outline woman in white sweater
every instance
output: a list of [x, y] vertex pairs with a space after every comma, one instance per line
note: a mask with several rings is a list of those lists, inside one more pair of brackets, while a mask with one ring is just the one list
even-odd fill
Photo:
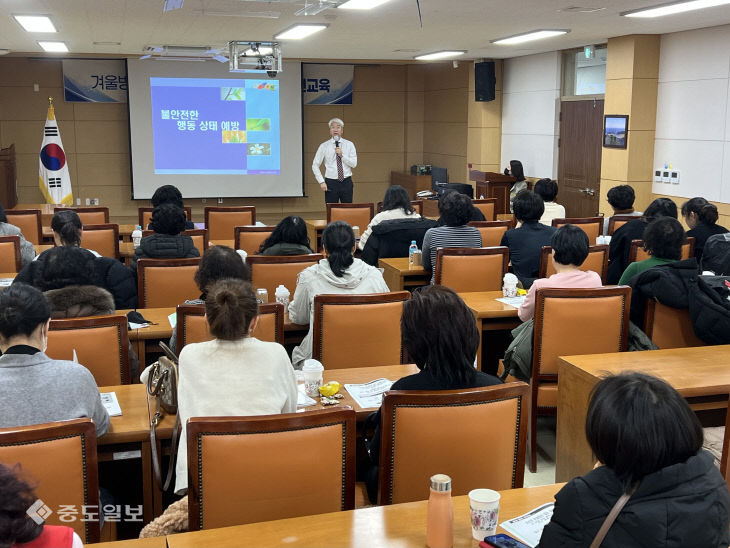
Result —
[[385, 194], [383, 204], [382, 211], [374, 216], [367, 228], [362, 234], [358, 246], [360, 250], [364, 250], [367, 241], [372, 232], [373, 227], [384, 221], [403, 219], [419, 219], [420, 215], [416, 213], [411, 203], [410, 198], [406, 190], [401, 185], [393, 185], [388, 188]]
[[249, 282], [236, 279], [222, 279], [208, 288], [205, 304], [210, 331], [217, 338], [207, 342], [188, 344], [182, 349], [179, 360], [178, 412], [183, 428], [177, 458], [175, 492], [181, 494], [188, 486], [186, 433], [185, 424], [190, 417], [220, 416], [251, 416], [295, 412], [297, 403], [297, 384], [292, 366], [284, 347], [276, 343], [264, 342], [248, 335], [256, 328], [258, 307], [254, 292]]

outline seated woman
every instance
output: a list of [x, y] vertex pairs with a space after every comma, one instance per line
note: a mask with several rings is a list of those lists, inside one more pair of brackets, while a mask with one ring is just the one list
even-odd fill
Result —
[[708, 238], [714, 235], [727, 233], [728, 229], [720, 225], [716, 224], [719, 217], [717, 207], [701, 197], [695, 197], [684, 203], [681, 208], [681, 213], [688, 227], [687, 236], [695, 238], [695, 245], [694, 250], [698, 263], [701, 261], [705, 244]]
[[43, 522], [39, 523], [26, 512], [39, 499], [33, 489], [26, 481], [22, 480], [18, 472], [23, 472], [20, 463], [12, 468], [0, 463], [0, 522], [2, 526], [0, 533], [0, 546], [17, 547], [27, 546], [34, 548], [82, 548], [83, 544], [81, 539], [70, 526], [47, 525]]
[[536, 182], [534, 188], [534, 192], [542, 198], [544, 202], [544, 212], [539, 221], [541, 223], [548, 226], [552, 226], [553, 219], [560, 218], [565, 218], [565, 207], [554, 202], [558, 192], [558, 187], [557, 182], [549, 178], [544, 178]]
[[432, 272], [431, 285], [435, 279], [436, 259], [437, 249], [444, 247], [460, 247], [479, 248], [482, 244], [481, 234], [478, 229], [466, 225], [470, 220], [471, 211], [473, 207], [471, 200], [465, 195], [457, 192], [450, 192], [442, 197], [439, 201], [439, 211], [445, 225], [432, 228], [426, 231], [423, 240], [422, 256], [424, 269]]
[[23, 267], [33, 261], [36, 255], [33, 244], [27, 241], [23, 235], [21, 229], [14, 225], [8, 223], [6, 214], [2, 205], [0, 203], [0, 236], [19, 236], [20, 240], [20, 246], [22, 265]]
[[0, 428], [21, 426], [86, 417], [91, 418], [95, 424], [97, 436], [103, 435], [109, 427], [109, 416], [101, 401], [100, 395], [93, 376], [84, 366], [71, 361], [51, 359], [44, 353], [47, 345], [51, 314], [49, 304], [38, 289], [19, 282], [0, 292], [0, 394]]
[[625, 285], [638, 274], [655, 266], [666, 264], [681, 260], [682, 246], [686, 240], [684, 229], [676, 219], [669, 217], [660, 217], [649, 224], [646, 228], [643, 235], [644, 249], [652, 256], [648, 259], [629, 264], [619, 280], [619, 285]]
[[[644, 213], [634, 210], [635, 193], [633, 188], [629, 185], [618, 185], [609, 189], [607, 196], [607, 200], [613, 211], [612, 215], [628, 215], [640, 217]], [[608, 232], [610, 216], [604, 217], [603, 235], [608, 235]]]
[[352, 228], [343, 221], [336, 221], [326, 226], [322, 234], [322, 243], [327, 257], [299, 273], [294, 298], [289, 304], [288, 313], [292, 323], [305, 325], [310, 323], [310, 329], [301, 344], [293, 349], [292, 360], [295, 368], [301, 368], [304, 360], [312, 357], [314, 301], [315, 296], [322, 294], [363, 294], [389, 292], [380, 270], [353, 257], [355, 246], [355, 237]]
[[[164, 185], [157, 188], [151, 199], [151, 205], [154, 207], [168, 203], [175, 205], [184, 210], [184, 205], [182, 195], [179, 189], [173, 185]], [[194, 223], [190, 220], [186, 219], [185, 230], [191, 229], [195, 229]]]
[[370, 222], [366, 230], [362, 233], [358, 246], [360, 250], [363, 250], [372, 232], [373, 227], [384, 221], [388, 221], [402, 219], [419, 219], [420, 215], [416, 213], [411, 203], [410, 197], [405, 189], [399, 185], [393, 185], [387, 189], [384, 197], [382, 211], [374, 216]]
[[313, 252], [310, 247], [310, 243], [305, 222], [300, 216], [288, 216], [278, 223], [271, 235], [262, 243], [259, 249], [260, 254], [272, 256], [311, 254]]
[[602, 286], [602, 281], [599, 275], [592, 271], [581, 271], [579, 268], [589, 255], [589, 242], [587, 234], [575, 225], [567, 224], [557, 229], [551, 239], [552, 254], [551, 260], [557, 273], [547, 278], [535, 280], [518, 311], [518, 316], [523, 322], [533, 318], [535, 309], [535, 297], [537, 289], [548, 288], [594, 288]]
[[509, 247], [509, 256], [514, 273], [525, 288], [529, 288], [538, 276], [541, 251], [542, 247], [550, 245], [551, 240], [556, 228], [538, 223], [544, 211], [544, 202], [537, 194], [528, 190], [522, 190], [516, 197], [514, 201], [514, 211], [515, 217], [519, 224], [517, 228], [507, 230], [502, 237], [500, 245]]
[[630, 497], [609, 529], [601, 546], [608, 548], [633, 546], [650, 547], [724, 547], [729, 545], [728, 522], [730, 500], [727, 484], [714, 464], [712, 455], [702, 449], [703, 431], [696, 416], [682, 396], [663, 380], [641, 373], [627, 373], [602, 379], [594, 388], [586, 418], [586, 439], [599, 462], [592, 471], [571, 481], [558, 492], [551, 521], [544, 528], [539, 546], [543, 548], [589, 547], [622, 494]]
[[168, 203], [157, 206], [153, 211], [150, 227], [155, 233], [143, 238], [136, 249], [130, 267], [135, 276], [137, 271], [137, 260], [144, 258], [162, 259], [177, 258], [194, 258], [200, 255], [191, 237], [182, 233], [185, 229], [185, 215], [184, 210], [173, 204]]
[[617, 229], [612, 236], [609, 246], [609, 261], [607, 275], [607, 284], [613, 285], [618, 283], [629, 262], [630, 247], [632, 239], [642, 239], [644, 231], [649, 223], [659, 217], [669, 217], [677, 219], [677, 206], [673, 201], [667, 198], [656, 198], [649, 206], [642, 217], [630, 221]]
[[513, 205], [515, 198], [520, 191], [528, 189], [528, 186], [524, 174], [523, 166], [521, 162], [516, 160], [511, 160], [509, 167], [505, 168], [504, 175], [511, 176], [517, 179], [511, 186], [510, 191], [510, 212], [514, 213]]
[[[462, 299], [452, 289], [442, 286], [427, 286], [414, 292], [411, 299], [404, 302], [401, 323], [402, 339], [408, 354], [419, 369], [419, 373], [399, 379], [392, 385], [391, 390], [448, 390], [481, 387], [502, 384], [498, 378], [475, 369], [474, 364], [480, 337], [473, 315]], [[375, 434], [366, 446], [375, 470], [370, 471], [367, 480], [369, 498], [374, 504], [377, 498], [377, 467], [379, 458], [381, 410], [368, 417], [368, 423], [376, 425]]]

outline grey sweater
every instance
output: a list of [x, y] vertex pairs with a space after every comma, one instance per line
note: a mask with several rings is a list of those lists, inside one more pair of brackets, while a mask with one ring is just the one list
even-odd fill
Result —
[[79, 418], [90, 417], [95, 423], [97, 436], [103, 435], [109, 428], [109, 416], [101, 401], [99, 392], [92, 374], [83, 366], [71, 361], [53, 360], [43, 353], [39, 352], [33, 355], [23, 354], [0, 355], [0, 427], [14, 427]]

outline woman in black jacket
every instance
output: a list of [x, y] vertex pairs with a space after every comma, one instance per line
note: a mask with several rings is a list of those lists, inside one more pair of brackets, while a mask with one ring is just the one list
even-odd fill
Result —
[[150, 226], [155, 233], [143, 238], [136, 249], [130, 267], [135, 276], [137, 272], [137, 260], [144, 258], [162, 259], [175, 258], [195, 258], [201, 256], [190, 236], [182, 233], [185, 229], [186, 220], [184, 210], [176, 205], [166, 203], [156, 207], [153, 211]]
[[586, 438], [599, 462], [591, 472], [570, 482], [557, 494], [553, 517], [543, 531], [539, 546], [543, 548], [589, 547], [610, 512], [622, 494], [632, 494], [605, 536], [602, 547], [725, 548], [729, 545], [728, 516], [730, 501], [727, 484], [714, 464], [712, 455], [702, 449], [703, 431], [696, 416], [682, 396], [663, 380], [641, 373], [628, 373], [606, 378], [598, 383], [591, 398], [586, 419]]
[[701, 197], [695, 197], [682, 204], [681, 213], [689, 229], [686, 235], [695, 238], [695, 256], [699, 264], [701, 260], [705, 243], [711, 235], [728, 233], [728, 229], [716, 223], [719, 217], [717, 207]]

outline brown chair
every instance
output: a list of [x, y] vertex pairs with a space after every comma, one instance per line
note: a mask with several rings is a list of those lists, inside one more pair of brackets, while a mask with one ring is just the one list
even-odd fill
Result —
[[[199, 251], [201, 258], [209, 246], [208, 232], [207, 229], [189, 229], [182, 232], [180, 234], [190, 236], [193, 241], [194, 247]], [[155, 233], [151, 230], [142, 230], [142, 237], [147, 237]]]
[[248, 256], [246, 261], [251, 270], [252, 278], [252, 285], [256, 288], [266, 288], [270, 301], [274, 301], [275, 288], [283, 284], [290, 292], [290, 300], [294, 300], [297, 278], [299, 273], [306, 268], [318, 263], [323, 258], [323, 254], [314, 254], [283, 256], [268, 256], [260, 255]]
[[587, 234], [590, 244], [595, 244], [599, 235], [603, 235], [603, 217], [587, 217], [585, 218], [559, 218], [553, 219], [552, 224], [553, 227], [560, 227], [566, 224], [572, 224], [583, 230]]
[[627, 286], [588, 289], [540, 289], [536, 291], [531, 379], [530, 383], [531, 393], [529, 442], [530, 470], [536, 472], [536, 436], [538, 415], [555, 415], [557, 410], [558, 390], [558, 356], [622, 352], [626, 350], [628, 335], [631, 289]]
[[14, 209], [5, 211], [8, 223], [13, 225], [19, 228], [26, 240], [35, 245], [39, 245], [42, 240], [42, 218], [40, 209]]
[[662, 304], [653, 299], [647, 299], [643, 330], [650, 339], [661, 349], [684, 348], [689, 347], [706, 346], [704, 342], [695, 335], [688, 309], [677, 309]]
[[255, 206], [236, 206], [232, 207], [204, 207], [205, 225], [208, 230], [210, 240], [234, 240], [235, 226], [252, 225], [256, 224], [256, 210]]
[[46, 354], [53, 359], [73, 360], [74, 350], [79, 363], [85, 366], [92, 373], [98, 386], [114, 386], [131, 382], [127, 318], [124, 316], [110, 315], [80, 318], [58, 319], [51, 320]]
[[[35, 496], [52, 512], [45, 518], [48, 525], [71, 526], [85, 544], [99, 542], [100, 536], [98, 513], [99, 506], [97, 441], [94, 423], [87, 418], [0, 429], [0, 462], [12, 468], [19, 462], [18, 475], [34, 487]], [[58, 510], [63, 506], [72, 506], [77, 513], [72, 521], [61, 521]], [[82, 506], [89, 508], [89, 521], [83, 521]]]
[[404, 300], [411, 298], [408, 290], [388, 293], [351, 295], [319, 295], [314, 297], [313, 338], [313, 358], [318, 360], [328, 369], [336, 369], [405, 363], [405, 349], [402, 342], [400, 325]]
[[137, 263], [138, 291], [139, 308], [173, 307], [182, 302], [198, 298], [200, 291], [194, 281], [194, 276], [199, 264], [200, 258], [190, 258], [186, 259], [140, 259]]
[[477, 486], [486, 486], [497, 491], [523, 487], [529, 389], [525, 383], [516, 382], [502, 385], [464, 390], [422, 391], [390, 391], [385, 394], [382, 405], [379, 477], [379, 504], [394, 504], [427, 499], [429, 494], [429, 477], [438, 471], [452, 477], [452, 496], [464, 495]]
[[[589, 254], [583, 264], [579, 266], [579, 270], [596, 272], [601, 278], [602, 281], [605, 285], [607, 272], [609, 248], [609, 245], [593, 245], [589, 247]], [[539, 278], [546, 278], [556, 273], [553, 263], [551, 259], [552, 250], [551, 246], [542, 246], [539, 274]]]
[[84, 225], [81, 240], [81, 247], [95, 251], [105, 257], [113, 258], [118, 260], [120, 258], [119, 243], [119, 228], [118, 224], [97, 224], [93, 225]]
[[[423, 216], [423, 200], [414, 200], [410, 202], [413, 207], [415, 212], [422, 216]], [[383, 202], [377, 202], [377, 211], [378, 213], [382, 212]]]
[[[652, 256], [643, 248], [643, 240], [637, 239], [633, 239], [631, 243], [629, 254], [629, 263], [646, 260]], [[681, 260], [685, 260], [694, 256], [695, 241], [695, 237], [686, 237], [686, 242], [682, 245]]]
[[612, 237], [616, 230], [630, 221], [640, 219], [640, 216], [628, 215], [612, 215], [609, 219], [607, 235]]
[[501, 245], [501, 241], [504, 234], [508, 229], [512, 228], [512, 221], [505, 220], [503, 221], [473, 221], [468, 223], [468, 226], [472, 226], [476, 228], [480, 231], [482, 239], [482, 247], [496, 247]]
[[[154, 207], [138, 207], [138, 223], [140, 227], [144, 230], [148, 228], [151, 218]], [[191, 206], [184, 206], [183, 208], [185, 212], [187, 220], [192, 221], [192, 210]]]
[[20, 247], [20, 236], [0, 236], [0, 272], [19, 272], [22, 267], [22, 261]]
[[[210, 332], [205, 313], [205, 305], [178, 305], [176, 311], [177, 315], [176, 330], [176, 352], [178, 355], [186, 344], [208, 341], [214, 338]], [[254, 331], [250, 335], [260, 340], [284, 344], [284, 306], [279, 303], [259, 304], [258, 322]]]
[[[190, 418], [187, 425], [189, 491], [189, 527], [190, 531], [354, 509], [356, 414], [350, 406], [340, 408], [300, 413], [244, 417]], [[337, 533], [323, 531], [324, 535]]]
[[327, 217], [326, 215], [327, 224], [339, 220], [344, 221], [353, 227], [359, 227], [360, 233], [364, 232], [372, 219], [374, 215], [374, 207], [372, 203], [326, 203]]
[[236, 226], [234, 229], [234, 248], [237, 250], [244, 250], [249, 255], [253, 255], [258, 254], [261, 245], [271, 234], [275, 228], [274, 226]]
[[436, 254], [435, 277], [434, 282], [448, 287], [458, 292], [496, 291], [501, 289], [503, 277], [507, 271], [509, 259], [509, 251], [507, 247], [457, 248], [447, 248], [439, 248]]
[[483, 213], [486, 221], [496, 221], [496, 208], [497, 198], [482, 198], [480, 199], [472, 199], [473, 206]]
[[78, 215], [83, 225], [109, 224], [109, 207], [80, 207], [76, 208], [60, 207], [54, 207], [54, 214], [60, 211], [75, 211]]

